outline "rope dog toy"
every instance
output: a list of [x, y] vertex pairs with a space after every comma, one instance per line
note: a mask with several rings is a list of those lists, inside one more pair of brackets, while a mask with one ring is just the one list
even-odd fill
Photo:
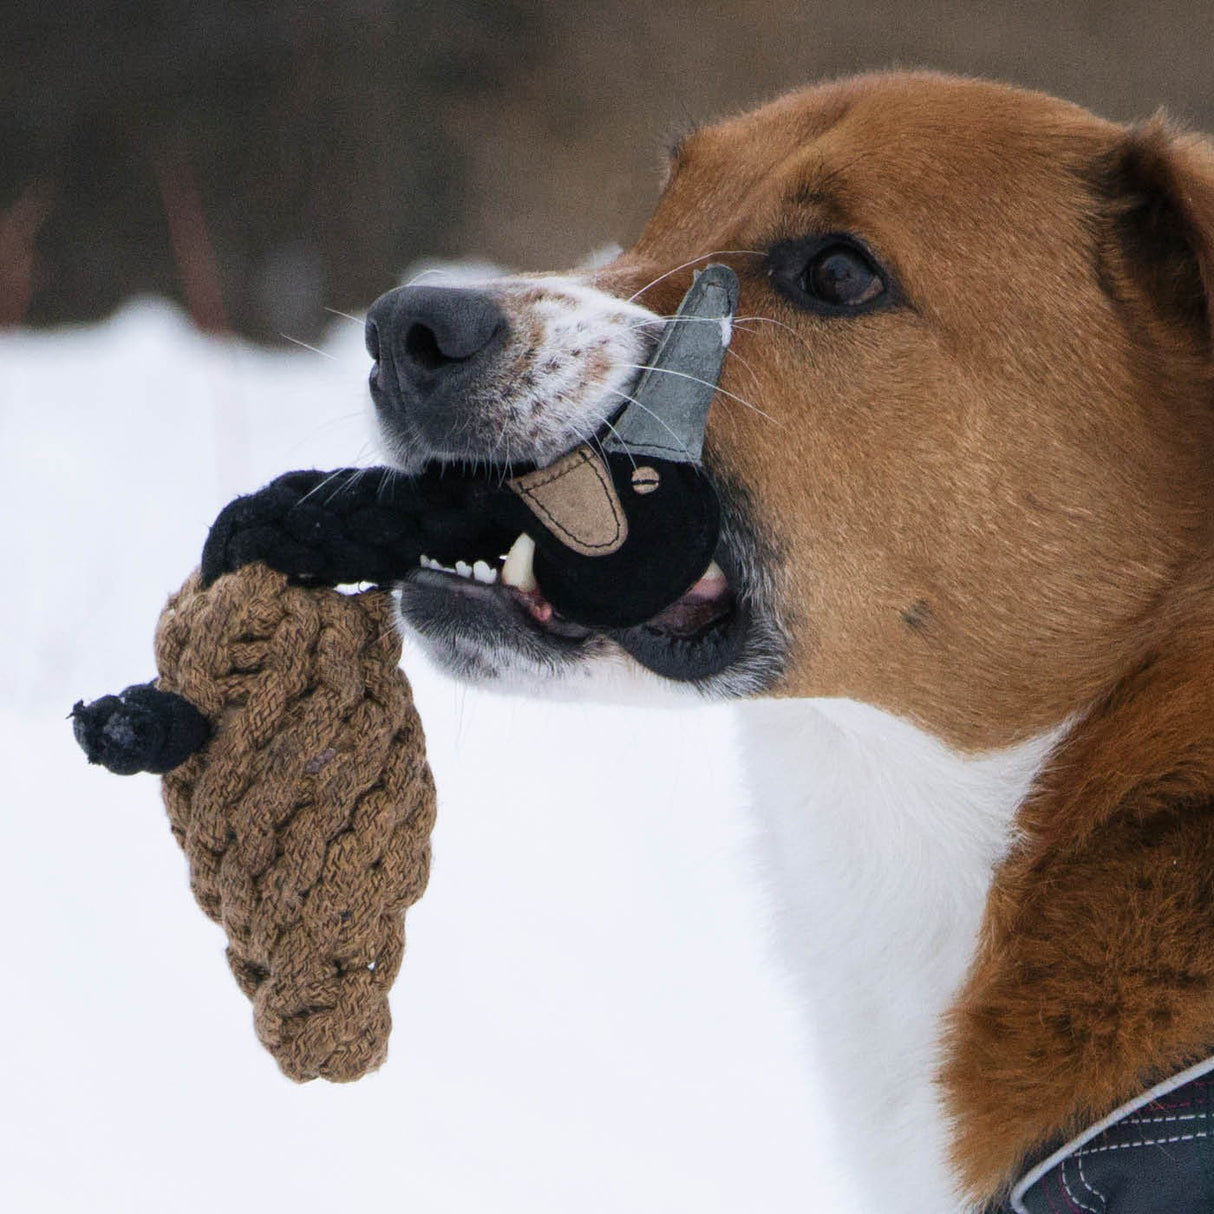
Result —
[[[383, 1063], [391, 1022], [387, 995], [403, 958], [404, 912], [425, 890], [436, 799], [420, 725], [399, 660], [401, 647], [390, 596], [380, 589], [349, 596], [328, 588], [291, 585], [283, 574], [254, 563], [206, 584], [200, 572], [191, 576], [163, 610], [155, 640], [159, 680], [73, 711], [77, 736], [91, 759], [129, 770], [144, 756], [165, 772], [162, 789], [172, 831], [188, 858], [191, 888], [201, 908], [228, 932], [227, 960], [241, 989], [252, 1001], [257, 1036], [292, 1080], [352, 1081]], [[206, 747], [182, 758], [202, 734]]]
[[[171, 828], [188, 858], [191, 888], [201, 908], [228, 932], [228, 965], [253, 1006], [256, 1034], [290, 1079], [353, 1081], [384, 1062], [391, 1023], [387, 994], [403, 959], [405, 910], [425, 891], [436, 800], [422, 732], [404, 673], [392, 595], [382, 588], [417, 566], [423, 554], [453, 560], [473, 543], [501, 553], [521, 531], [535, 538], [535, 574], [548, 601], [575, 623], [610, 628], [642, 623], [682, 595], [711, 560], [719, 529], [719, 503], [699, 467], [703, 433], [737, 301], [737, 281], [725, 266], [709, 266], [696, 278], [675, 319], [710, 323], [667, 325], [650, 368], [692, 367], [671, 377], [648, 373], [615, 424], [615, 445], [580, 446], [548, 467], [500, 482], [452, 468], [429, 468], [413, 478], [381, 469], [292, 472], [223, 508], [207, 538], [200, 567], [170, 599], [159, 620], [155, 645], [158, 679], [72, 709], [73, 729], [88, 758], [119, 774], [159, 773]], [[339, 593], [336, 584], [377, 583], [356, 595]]]

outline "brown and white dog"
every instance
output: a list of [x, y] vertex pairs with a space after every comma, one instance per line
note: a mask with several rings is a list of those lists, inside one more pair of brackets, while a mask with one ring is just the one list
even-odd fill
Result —
[[976, 1208], [1002, 1191], [1024, 1157], [1214, 1050], [1214, 379], [1210, 307], [1214, 283], [1214, 152], [1158, 121], [1127, 129], [1059, 100], [998, 85], [928, 74], [886, 74], [813, 87], [680, 140], [655, 213], [635, 247], [597, 271], [485, 280], [474, 288], [402, 288], [378, 314], [372, 389], [389, 449], [405, 468], [427, 459], [543, 463], [609, 423], [698, 265], [726, 262], [740, 278], [740, 304], [704, 457], [727, 516], [716, 565], [681, 601], [646, 626], [606, 636], [561, 621], [534, 587], [524, 543], [496, 570], [418, 570], [404, 585], [403, 614], [451, 670], [476, 679], [574, 682], [603, 665], [643, 668], [710, 694], [742, 697], [749, 761], [780, 905], [782, 934], [836, 1092], [842, 1142], [875, 1209], [931, 1214]]

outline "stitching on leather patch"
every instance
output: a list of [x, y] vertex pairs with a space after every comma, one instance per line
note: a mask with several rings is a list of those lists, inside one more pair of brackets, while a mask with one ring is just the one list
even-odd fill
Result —
[[[620, 548], [627, 536], [627, 521], [610, 477], [604, 465], [584, 448], [578, 448], [549, 467], [510, 482], [511, 488], [527, 501], [530, 508], [568, 547], [584, 555], [609, 555]], [[572, 529], [537, 496], [537, 492], [587, 467], [595, 477], [611, 515], [614, 531], [610, 538], [596, 542], [592, 534], [580, 534]]]

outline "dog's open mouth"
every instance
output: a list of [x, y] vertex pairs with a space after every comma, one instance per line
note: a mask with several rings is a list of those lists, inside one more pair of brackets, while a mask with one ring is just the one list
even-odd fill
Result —
[[[533, 565], [536, 543], [526, 533], [520, 533], [508, 550], [490, 561], [482, 557], [458, 558], [450, 565], [423, 553], [415, 579], [429, 573], [426, 582], [452, 591], [494, 595], [511, 602], [540, 628], [561, 636], [575, 637], [589, 635], [593, 630], [563, 617], [545, 597], [536, 580]], [[713, 559], [698, 580], [679, 598], [646, 623], [645, 627], [679, 637], [690, 637], [720, 622], [733, 609], [734, 599], [728, 580], [719, 564]]]
[[523, 532], [509, 541], [499, 532], [463, 541], [459, 553], [443, 544], [435, 544], [436, 555], [422, 554], [417, 568], [407, 575], [402, 592], [402, 608], [410, 622], [425, 635], [440, 635], [448, 642], [459, 635], [494, 649], [507, 648], [538, 656], [546, 650], [553, 655], [571, 656], [603, 635], [617, 642], [642, 664], [667, 677], [696, 681], [716, 675], [728, 662], [735, 647], [730, 643], [739, 621], [739, 595], [721, 564], [732, 564], [724, 548], [681, 596], [642, 624], [630, 628], [595, 629], [564, 617], [547, 599], [534, 573], [535, 542]]

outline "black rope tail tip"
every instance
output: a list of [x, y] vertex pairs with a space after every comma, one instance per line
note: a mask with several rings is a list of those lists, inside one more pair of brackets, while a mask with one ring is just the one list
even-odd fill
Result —
[[210, 734], [210, 725], [196, 707], [178, 694], [157, 689], [152, 683], [129, 686], [118, 695], [107, 695], [87, 705], [82, 701], [77, 702], [70, 714], [76, 739], [90, 763], [99, 764], [116, 774], [127, 775], [143, 772], [162, 774], [177, 767], [204, 745]]

